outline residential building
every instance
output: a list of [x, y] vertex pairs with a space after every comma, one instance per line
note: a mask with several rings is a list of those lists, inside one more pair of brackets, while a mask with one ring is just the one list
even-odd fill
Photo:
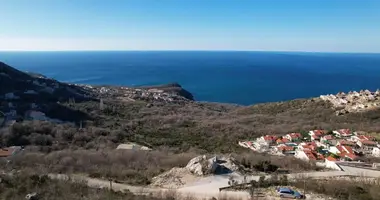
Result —
[[360, 140], [365, 140], [376, 141], [376, 138], [372, 137], [374, 136], [364, 135], [354, 135], [356, 136], [351, 136], [351, 140], [355, 142], [358, 142]]
[[332, 141], [334, 138], [332, 135], [324, 135], [326, 136], [322, 136], [320, 139], [320, 142], [326, 144]]
[[307, 149], [302, 149], [304, 150], [297, 150], [295, 154], [295, 157], [302, 160], [308, 161], [312, 161], [323, 160], [325, 159], [323, 155], [311, 150]]
[[351, 157], [355, 157], [355, 154], [353, 150], [350, 146], [346, 146], [340, 145], [342, 146], [332, 146], [329, 148], [329, 152], [341, 157], [347, 157], [345, 156]]
[[352, 141], [346, 140], [339, 140], [336, 145], [337, 146], [345, 146], [356, 147], [356, 143]]
[[338, 137], [348, 137], [352, 136], [352, 134], [350, 130], [348, 129], [339, 129], [341, 130], [336, 130], [332, 132]]
[[7, 157], [11, 156], [15, 154], [21, 150], [21, 147], [15, 146], [11, 146], [13, 147], [0, 148], [0, 157]]
[[300, 141], [302, 139], [302, 135], [299, 133], [291, 133], [289, 134], [288, 134], [284, 137], [287, 138], [289, 140], [294, 142], [295, 141]]
[[298, 146], [298, 149], [302, 150], [307, 149], [314, 151], [316, 150], [318, 146], [317, 145], [315, 142], [307, 142], [309, 143], [302, 142], [304, 143], [300, 143]]
[[277, 146], [277, 151], [281, 153], [286, 155], [286, 154], [290, 155], [288, 154], [293, 154], [294, 156], [295, 152], [295, 147], [291, 146], [281, 145], [279, 146]]
[[380, 157], [380, 148], [378, 147], [374, 147], [372, 151], [372, 156], [376, 157]]
[[313, 131], [309, 131], [309, 135], [311, 136], [315, 135], [314, 136], [320, 137], [324, 135], [325, 133], [325, 131], [321, 130], [311, 130]]
[[311, 141], [316, 141], [320, 140], [320, 136], [315, 135], [311, 135]]
[[276, 140], [276, 144], [285, 144], [291, 142], [286, 138], [279, 138]]
[[360, 150], [365, 154], [372, 154], [373, 148], [377, 147], [378, 144], [374, 141], [366, 140], [359, 140], [357, 143], [357, 145], [361, 148]]
[[271, 144], [275, 143], [278, 137], [276, 136], [270, 135], [266, 135], [261, 137], [257, 140], [260, 140], [260, 142], [265, 142], [269, 144]]

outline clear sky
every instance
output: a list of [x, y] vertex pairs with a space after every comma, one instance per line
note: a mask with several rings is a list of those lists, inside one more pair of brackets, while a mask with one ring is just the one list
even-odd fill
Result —
[[380, 52], [380, 0], [0, 0], [0, 50], [242, 50], [287, 51], [318, 51], [341, 52]]

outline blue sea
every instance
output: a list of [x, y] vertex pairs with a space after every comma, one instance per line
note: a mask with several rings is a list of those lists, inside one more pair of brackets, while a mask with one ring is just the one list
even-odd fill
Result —
[[245, 105], [267, 102], [279, 101], [318, 96], [322, 94], [336, 93], [340, 91], [367, 89], [374, 90], [380, 87], [380, 54], [323, 53], [262, 52], [232, 52], [182, 51], [126, 51], [100, 52], [0, 52], [0, 60], [18, 69], [40, 73], [58, 80], [73, 83], [118, 85], [133, 86], [163, 84], [177, 82], [194, 95], [196, 100], [203, 101], [233, 103]]

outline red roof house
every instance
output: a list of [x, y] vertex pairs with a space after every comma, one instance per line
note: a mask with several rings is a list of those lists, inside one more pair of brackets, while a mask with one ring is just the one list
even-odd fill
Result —
[[352, 135], [351, 131], [348, 129], [342, 129], [338, 130], [332, 132], [341, 137], [348, 137]]
[[328, 161], [333, 161], [333, 162], [337, 161], [337, 159], [331, 156], [330, 156], [326, 158]]
[[338, 140], [337, 146], [341, 145], [355, 147], [356, 145], [356, 143], [351, 141], [345, 140], [340, 140], [339, 142]]
[[302, 138], [302, 135], [299, 133], [292, 133], [288, 134], [284, 137], [290, 140], [291, 141], [293, 141], [298, 140]]

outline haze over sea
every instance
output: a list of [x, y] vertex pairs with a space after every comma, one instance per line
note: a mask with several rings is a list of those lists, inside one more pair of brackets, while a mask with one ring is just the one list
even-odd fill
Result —
[[299, 98], [304, 98], [345, 91], [366, 89], [375, 90], [380, 87], [380, 54], [307, 53], [291, 52], [234, 52], [222, 51], [218, 52], [202, 51], [89, 51], [87, 52], [0, 52], [0, 60], [20, 70], [40, 73], [58, 80], [72, 83], [118, 85], [132, 86], [161, 84], [177, 82], [194, 95], [196, 100], [229, 103], [234, 103], [246, 105], [258, 103], [288, 100]]

